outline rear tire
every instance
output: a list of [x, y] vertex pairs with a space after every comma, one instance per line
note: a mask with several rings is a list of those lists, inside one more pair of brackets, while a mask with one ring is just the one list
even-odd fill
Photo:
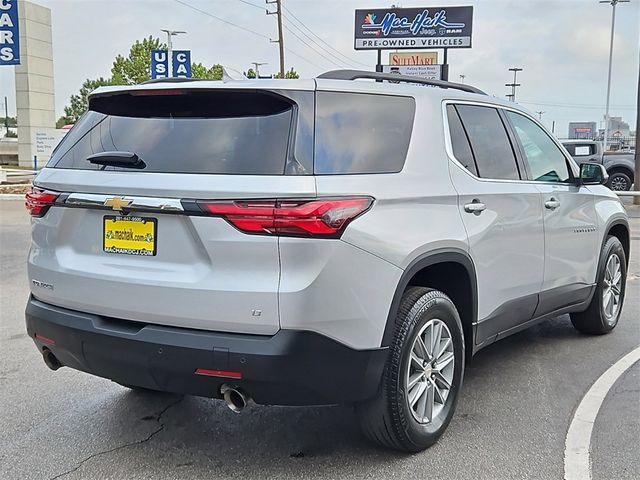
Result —
[[624, 300], [626, 283], [626, 272], [627, 268], [625, 252], [619, 238], [610, 235], [602, 248], [599, 261], [596, 290], [588, 307], [585, 311], [571, 314], [571, 320], [574, 327], [579, 331], [586, 334], [599, 335], [608, 333], [614, 329], [618, 322], [621, 313]]
[[407, 452], [419, 452], [434, 444], [447, 427], [453, 415], [462, 384], [465, 358], [463, 331], [459, 315], [452, 301], [443, 292], [421, 287], [410, 287], [403, 295], [395, 322], [394, 333], [379, 390], [375, 398], [355, 406], [363, 434], [371, 440], [385, 447]]

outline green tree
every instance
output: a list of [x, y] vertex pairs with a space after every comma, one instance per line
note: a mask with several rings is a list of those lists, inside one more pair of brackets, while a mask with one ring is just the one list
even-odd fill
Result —
[[64, 116], [59, 121], [63, 120], [65, 124], [72, 124], [76, 122], [80, 116], [84, 114], [88, 108], [88, 96], [92, 91], [101, 86], [107, 86], [113, 84], [112, 80], [101, 77], [97, 79], [88, 79], [84, 81], [78, 94], [75, 94], [70, 97], [69, 105], [64, 108]]
[[212, 80], [221, 80], [223, 77], [223, 66], [219, 64], [216, 64], [209, 68], [200, 63], [193, 63], [192, 66], [192, 77], [194, 78]]
[[247, 72], [245, 74], [246, 77], [250, 79], [254, 79], [257, 77], [256, 73], [253, 68], [249, 68]]
[[[299, 78], [299, 74], [295, 71], [293, 67], [291, 67], [290, 70], [286, 71], [285, 74], [284, 78], [287, 79], [297, 79]], [[281, 78], [279, 74], [275, 74], [277, 75], [274, 75], [274, 78]]]
[[130, 50], [129, 54], [126, 58], [119, 54], [114, 61], [111, 71], [112, 75], [112, 84], [117, 85], [128, 85], [138, 84], [150, 79], [151, 57], [151, 50], [156, 49], [167, 49], [166, 45], [157, 38], [150, 36], [141, 41], [137, 40]]
[[299, 79], [299, 74], [295, 71], [293, 67], [291, 67], [289, 71], [285, 72], [285, 79]]

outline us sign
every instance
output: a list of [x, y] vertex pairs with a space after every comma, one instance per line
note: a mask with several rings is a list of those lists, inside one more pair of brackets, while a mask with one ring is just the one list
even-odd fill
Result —
[[168, 50], [153, 49], [151, 52], [151, 78], [154, 79], [160, 78], [164, 78], [168, 77], [169, 68], [168, 55]]
[[355, 10], [355, 49], [359, 50], [374, 49], [407, 49], [430, 48], [471, 48], [473, 6], [468, 6], [458, 7], [393, 8], [387, 9]]
[[18, 28], [18, 0], [0, 0], [0, 65], [15, 65], [20, 64], [19, 31]]

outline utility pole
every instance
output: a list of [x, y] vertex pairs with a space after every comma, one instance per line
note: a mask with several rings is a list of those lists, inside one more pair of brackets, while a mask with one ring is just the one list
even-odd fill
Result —
[[515, 67], [507, 69], [510, 71], [513, 71], [513, 83], [508, 84], [510, 83], [504, 85], [512, 88], [511, 94], [506, 96], [511, 100], [509, 101], [515, 102], [516, 98], [516, 87], [521, 86], [521, 85], [517, 83], [517, 72], [521, 71], [524, 69], [516, 67]]
[[278, 37], [278, 41], [271, 40], [271, 42], [279, 44], [279, 54], [280, 78], [284, 79], [285, 75], [284, 46], [283, 39], [282, 12], [282, 0], [265, 0], [265, 4], [275, 4], [277, 8], [275, 12], [272, 12], [267, 9], [267, 15], [277, 15]]
[[4, 133], [8, 134], [9, 129], [8, 131], [9, 126], [8, 121], [8, 109], [7, 96], [5, 96], [4, 99], [5, 118], [5, 126], [6, 132]]
[[610, 92], [612, 68], [613, 49], [614, 35], [615, 21], [616, 5], [619, 3], [627, 3], [631, 0], [600, 0], [600, 3], [606, 3], [612, 5], [612, 16], [610, 38], [609, 60], [608, 65], [608, 69], [607, 90], [606, 99], [605, 118], [604, 140], [603, 148], [605, 152], [607, 150], [608, 142], [609, 120]]
[[462, 74], [459, 75], [462, 85], [463, 83], [464, 85], [464, 82], [466, 75]]
[[535, 111], [535, 113], [537, 113], [539, 117], [539, 120], [542, 121], [542, 115], [547, 112], [545, 111]]
[[168, 59], [168, 77], [173, 77], [172, 52], [172, 37], [181, 34], [186, 34], [186, 31], [178, 31], [166, 29], [160, 29], [167, 34]]
[[[639, 192], [640, 188], [640, 182], [638, 179], [638, 175], [640, 175], [640, 71], [639, 69], [638, 78], [638, 83], [637, 98], [636, 102], [637, 106], [636, 119], [636, 123], [635, 156], [635, 186], [634, 190]], [[640, 196], [634, 196], [634, 205], [640, 205]]]
[[267, 65], [269, 63], [265, 62], [251, 62], [254, 67], [255, 67], [256, 79], [257, 79], [261, 78], [259, 72], [259, 67], [263, 65]]

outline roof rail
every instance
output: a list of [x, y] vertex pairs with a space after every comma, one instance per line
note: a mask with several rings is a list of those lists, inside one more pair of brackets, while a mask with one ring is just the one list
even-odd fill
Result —
[[391, 82], [399, 82], [414, 83], [434, 86], [442, 88], [449, 88], [474, 93], [486, 95], [486, 93], [479, 89], [470, 85], [432, 79], [396, 74], [355, 70], [334, 70], [322, 74], [317, 77], [323, 79], [348, 80], [364, 79], [385, 80]]

